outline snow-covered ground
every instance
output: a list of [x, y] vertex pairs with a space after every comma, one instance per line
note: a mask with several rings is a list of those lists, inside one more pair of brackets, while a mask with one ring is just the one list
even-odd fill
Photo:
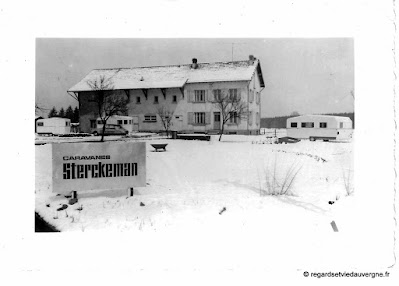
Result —
[[[259, 251], [259, 255], [276, 267], [303, 264], [319, 267], [330, 265], [331, 261], [341, 261], [341, 266], [353, 265], [353, 259], [361, 250], [356, 247], [358, 239], [356, 191], [353, 187], [353, 142], [310, 142], [305, 140], [294, 144], [269, 144], [266, 135], [254, 136], [225, 135], [220, 143], [217, 136], [212, 136], [211, 141], [174, 140], [163, 138], [122, 139], [147, 142], [147, 186], [135, 189], [134, 196], [128, 198], [126, 190], [79, 193], [79, 203], [68, 206], [68, 199], [63, 196], [58, 196], [49, 190], [49, 144], [36, 146], [36, 211], [48, 222], [63, 232], [111, 231], [151, 235], [186, 233], [197, 234], [207, 240], [213, 237], [245, 237], [246, 247], [238, 247], [232, 251], [245, 256], [245, 251]], [[291, 170], [298, 173], [288, 191], [288, 195], [267, 195], [267, 181], [274, 176], [280, 186], [284, 183], [284, 178]], [[167, 152], [153, 152], [152, 143], [167, 143]], [[331, 224], [332, 220], [336, 222], [339, 232], [334, 232]], [[69, 207], [61, 211], [56, 210], [64, 203]], [[265, 262], [261, 267], [271, 266]], [[231, 264], [233, 268], [243, 265]], [[107, 140], [118, 139], [107, 137]], [[285, 259], [288, 254], [291, 260]]]

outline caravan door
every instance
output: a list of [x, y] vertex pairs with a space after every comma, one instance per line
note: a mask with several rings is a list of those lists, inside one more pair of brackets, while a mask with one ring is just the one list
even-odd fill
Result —
[[132, 124], [133, 122], [132, 131], [134, 132], [138, 132], [139, 130], [139, 117], [137, 116], [132, 116], [133, 119]]

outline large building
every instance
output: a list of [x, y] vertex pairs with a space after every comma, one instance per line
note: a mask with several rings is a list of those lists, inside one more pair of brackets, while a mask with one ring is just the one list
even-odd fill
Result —
[[261, 102], [260, 95], [265, 85], [259, 60], [250, 55], [249, 60], [241, 61], [206, 63], [198, 63], [197, 59], [193, 59], [191, 64], [179, 65], [105, 69], [95, 69], [74, 86], [67, 91], [79, 101], [80, 121], [80, 128], [82, 132], [92, 132], [96, 127], [96, 120], [99, 116], [95, 99], [96, 95], [87, 83], [103, 76], [112, 80], [113, 88], [112, 92], [127, 96], [129, 100], [127, 115], [133, 117], [134, 131], [150, 131], [157, 132], [164, 129], [158, 111], [161, 105], [173, 113], [170, 129], [184, 133], [220, 132], [221, 126], [221, 116], [220, 111], [215, 104], [215, 96], [222, 94], [228, 94], [239, 98], [248, 105], [248, 117], [241, 119], [233, 117], [225, 124], [224, 133], [229, 134], [259, 134], [260, 126]]

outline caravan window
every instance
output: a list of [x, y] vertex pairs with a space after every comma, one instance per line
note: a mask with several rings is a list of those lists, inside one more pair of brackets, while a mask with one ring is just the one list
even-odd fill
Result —
[[312, 122], [302, 122], [301, 125], [302, 128], [312, 128], [314, 127], [314, 123]]
[[327, 123], [325, 122], [320, 122], [319, 127], [322, 128], [327, 128]]
[[291, 122], [291, 128], [297, 128], [297, 122]]
[[128, 120], [124, 120], [124, 124], [128, 124]]
[[122, 124], [122, 120], [117, 120], [117, 124]]
[[38, 121], [37, 126], [44, 126], [43, 122], [39, 122]]
[[340, 128], [343, 128], [343, 122], [340, 122]]

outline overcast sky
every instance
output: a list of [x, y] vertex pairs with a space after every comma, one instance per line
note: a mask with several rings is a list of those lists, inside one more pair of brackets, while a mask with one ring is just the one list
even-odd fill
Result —
[[353, 39], [348, 38], [332, 39], [292, 39], [276, 38], [256, 39], [252, 38], [244, 39], [64, 39], [42, 38], [36, 40], [36, 103], [45, 108], [49, 109], [55, 105], [58, 111], [61, 107], [77, 106], [77, 101], [67, 94], [67, 90], [74, 85], [94, 68], [105, 68], [189, 64], [194, 56], [200, 62], [246, 60], [250, 54], [260, 59], [264, 79], [266, 87], [262, 92], [262, 117], [270, 117], [291, 114], [294, 110], [301, 114], [316, 113], [349, 112], [354, 111], [354, 103], [351, 93], [354, 89], [354, 54]]

